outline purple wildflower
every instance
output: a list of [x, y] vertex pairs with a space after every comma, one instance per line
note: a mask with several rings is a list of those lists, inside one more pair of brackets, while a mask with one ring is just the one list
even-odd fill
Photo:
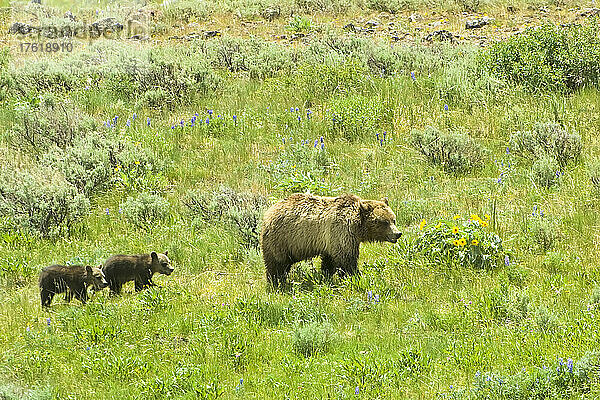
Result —
[[51, 319], [49, 316], [46, 321], [48, 328], [51, 324]]
[[510, 264], [510, 260], [508, 255], [505, 255], [505, 265], [507, 268]]
[[360, 391], [360, 390], [358, 385], [355, 389], [355, 395], [358, 395]]
[[411, 74], [411, 78], [414, 82], [416, 79], [415, 72], [413, 71], [411, 71], [410, 76]]
[[149, 117], [147, 117], [147, 126], [150, 126], [151, 125], [151, 121]]
[[447, 111], [449, 110], [448, 104], [445, 104], [444, 106], [444, 110]]

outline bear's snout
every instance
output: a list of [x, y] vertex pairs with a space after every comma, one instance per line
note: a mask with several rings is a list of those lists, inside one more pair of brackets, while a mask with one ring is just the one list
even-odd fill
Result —
[[394, 225], [391, 226], [392, 231], [389, 237], [388, 241], [393, 242], [391, 243], [396, 243], [399, 238], [400, 238], [402, 234]]

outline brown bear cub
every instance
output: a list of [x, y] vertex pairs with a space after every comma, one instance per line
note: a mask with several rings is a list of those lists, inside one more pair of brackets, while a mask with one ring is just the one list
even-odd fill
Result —
[[123, 284], [130, 281], [135, 281], [135, 291], [140, 291], [145, 288], [152, 286], [156, 286], [152, 280], [153, 273], [159, 273], [169, 275], [173, 272], [174, 268], [170, 265], [170, 261], [167, 255], [167, 250], [164, 254], [153, 252], [149, 254], [127, 255], [115, 255], [106, 260], [102, 268], [108, 282], [110, 288], [111, 294], [120, 294]]
[[42, 307], [48, 307], [50, 304], [54, 295], [65, 292], [65, 300], [69, 303], [73, 296], [85, 304], [87, 300], [87, 289], [90, 285], [96, 290], [101, 290], [108, 285], [103, 273], [99, 267], [84, 266], [78, 265], [69, 266], [59, 265], [53, 265], [42, 269], [39, 279], [39, 284]]
[[265, 212], [261, 237], [261, 244], [266, 271], [267, 280], [276, 287], [284, 283], [292, 264], [317, 256], [321, 256], [323, 273], [330, 276], [337, 272], [341, 276], [358, 273], [359, 246], [361, 242], [389, 242], [396, 243], [402, 233], [397, 228], [395, 215], [388, 205], [387, 197], [381, 201], [361, 199], [357, 196], [348, 194], [337, 197], [325, 197], [296, 193], [272, 206]]

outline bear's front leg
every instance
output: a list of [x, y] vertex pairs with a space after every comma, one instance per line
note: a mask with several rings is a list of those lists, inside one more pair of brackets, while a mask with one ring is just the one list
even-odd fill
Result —
[[356, 248], [344, 249], [337, 252], [335, 256], [332, 257], [334, 267], [339, 276], [343, 278], [347, 275], [353, 275], [358, 273], [358, 255], [359, 257], [358, 245]]

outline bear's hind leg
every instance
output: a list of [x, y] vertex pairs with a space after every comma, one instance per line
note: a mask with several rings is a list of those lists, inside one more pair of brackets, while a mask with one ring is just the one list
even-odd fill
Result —
[[335, 273], [336, 272], [336, 268], [335, 263], [333, 258], [327, 254], [322, 254], [321, 257], [321, 270], [324, 276], [328, 277], [326, 278], [331, 278]]

